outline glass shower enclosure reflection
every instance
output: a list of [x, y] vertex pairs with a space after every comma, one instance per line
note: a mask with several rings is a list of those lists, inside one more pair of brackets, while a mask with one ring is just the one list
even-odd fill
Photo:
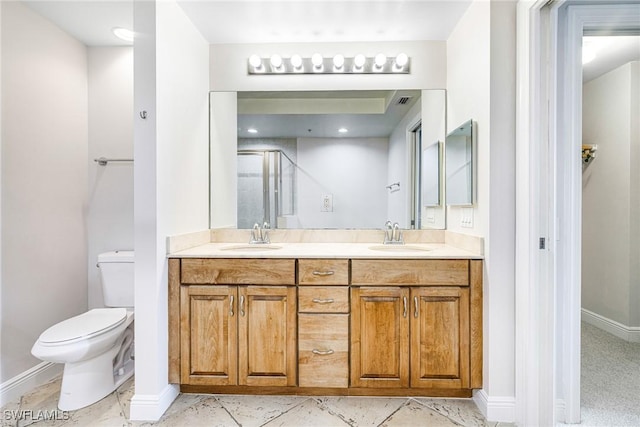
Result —
[[295, 165], [287, 155], [280, 150], [239, 150], [237, 154], [238, 186], [237, 227], [241, 229], [252, 228], [255, 223], [262, 224], [266, 222], [273, 228], [283, 228], [283, 217], [295, 215]]

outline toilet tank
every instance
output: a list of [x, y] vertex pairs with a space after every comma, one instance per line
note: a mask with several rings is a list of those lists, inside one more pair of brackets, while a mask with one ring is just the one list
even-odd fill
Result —
[[134, 251], [119, 250], [103, 253], [98, 255], [98, 268], [99, 268], [105, 306], [110, 307], [134, 307]]

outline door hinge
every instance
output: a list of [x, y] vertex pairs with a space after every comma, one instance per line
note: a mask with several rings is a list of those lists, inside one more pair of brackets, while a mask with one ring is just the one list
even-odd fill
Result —
[[539, 249], [546, 249], [546, 239], [544, 237], [540, 237], [539, 240]]

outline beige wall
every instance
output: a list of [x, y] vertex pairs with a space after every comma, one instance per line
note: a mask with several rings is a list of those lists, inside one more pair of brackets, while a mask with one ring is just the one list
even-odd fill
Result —
[[84, 311], [87, 307], [87, 249], [84, 217], [87, 206], [87, 54], [85, 46], [34, 13], [20, 2], [2, 2], [2, 162], [1, 166], [2, 180], [2, 280], [1, 383], [37, 365], [39, 361], [30, 355], [30, 349], [41, 332], [55, 323]]
[[640, 263], [638, 248], [640, 237], [638, 226], [640, 183], [638, 178], [640, 142], [638, 107], [640, 95], [637, 89], [640, 78], [640, 63], [631, 62], [585, 84], [583, 88], [583, 144], [598, 144], [597, 158], [583, 170], [582, 293], [582, 307], [597, 314], [627, 327], [640, 327], [640, 275], [638, 270]]
[[87, 213], [88, 253], [87, 263], [88, 271], [88, 308], [103, 307], [102, 288], [96, 263], [98, 254], [107, 251], [133, 249], [134, 232], [133, 227], [133, 162], [111, 163], [106, 166], [100, 166], [93, 160], [100, 157], [127, 159], [133, 159], [133, 47], [89, 47], [88, 52], [88, 101], [89, 131], [88, 175], [89, 199]]

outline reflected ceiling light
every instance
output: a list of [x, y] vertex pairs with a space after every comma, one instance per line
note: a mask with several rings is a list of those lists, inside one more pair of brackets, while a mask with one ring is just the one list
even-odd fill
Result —
[[342, 54], [338, 54], [333, 57], [333, 60], [334, 70], [338, 71], [342, 71], [345, 62], [345, 58]]
[[114, 35], [122, 40], [129, 42], [133, 42], [134, 40], [134, 32], [130, 30], [124, 28], [118, 27], [114, 27], [112, 31]]
[[253, 128], [248, 128], [247, 131], [249, 133], [255, 134], [258, 133], [257, 129]]
[[349, 129], [342, 127], [338, 129], [338, 132], [341, 133], [346, 133], [349, 131], [347, 130]]

